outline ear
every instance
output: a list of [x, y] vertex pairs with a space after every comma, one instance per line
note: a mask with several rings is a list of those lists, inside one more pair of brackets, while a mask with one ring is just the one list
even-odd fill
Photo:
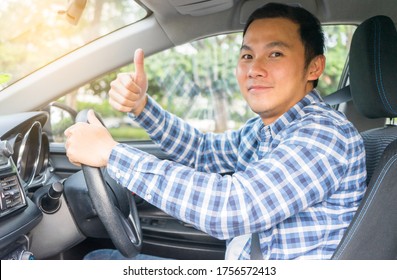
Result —
[[318, 79], [324, 71], [326, 59], [324, 55], [319, 55], [312, 59], [312, 60], [309, 65], [307, 74], [308, 74], [307, 80], [309, 81], [313, 81]]

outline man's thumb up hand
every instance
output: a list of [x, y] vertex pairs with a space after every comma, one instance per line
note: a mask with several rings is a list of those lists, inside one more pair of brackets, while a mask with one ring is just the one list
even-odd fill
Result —
[[147, 98], [146, 94], [148, 87], [148, 82], [145, 70], [144, 69], [144, 53], [142, 49], [136, 49], [134, 56], [135, 73], [123, 73], [118, 75], [116, 79], [110, 84], [111, 88], [109, 92], [109, 102], [113, 108], [119, 111], [124, 112], [131, 112], [137, 116], [142, 112], [147, 102]]

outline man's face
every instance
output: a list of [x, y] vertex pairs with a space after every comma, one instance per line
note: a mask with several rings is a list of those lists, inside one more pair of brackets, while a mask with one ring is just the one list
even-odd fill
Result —
[[262, 118], [263, 122], [267, 125], [273, 122], [303, 98], [313, 87], [309, 80], [314, 80], [313, 74], [313, 66], [308, 66], [305, 70], [305, 50], [298, 31], [299, 26], [295, 23], [287, 19], [281, 18], [257, 19], [250, 25], [245, 34], [236, 71], [237, 79], [242, 93], [250, 108]]

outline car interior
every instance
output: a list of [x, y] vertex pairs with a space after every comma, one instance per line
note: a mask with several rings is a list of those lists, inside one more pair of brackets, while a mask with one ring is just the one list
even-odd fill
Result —
[[[86, 111], [66, 107], [56, 102], [66, 94], [105, 74], [132, 63], [134, 49], [143, 48], [146, 56], [150, 57], [173, 48], [211, 36], [241, 32], [248, 17], [255, 9], [270, 1], [258, 0], [164, 0], [130, 1], [141, 6], [146, 13], [143, 18], [68, 53], [11, 84], [0, 88], [0, 183], [1, 201], [0, 224], [0, 258], [4, 260], [12, 259], [79, 260], [92, 250], [104, 248], [117, 248], [128, 257], [140, 252], [160, 257], [184, 260], [223, 260], [225, 255], [226, 243], [196, 229], [191, 225], [179, 221], [122, 188], [101, 169], [73, 165], [67, 158], [64, 143], [53, 142], [51, 120], [55, 118], [51, 110], [56, 106], [76, 121], [86, 121]], [[369, 1], [315, 0], [293, 1], [316, 15], [324, 26], [335, 24], [348, 24], [356, 26], [351, 42], [349, 54], [344, 63], [337, 90], [324, 97], [325, 101], [344, 114], [357, 128], [364, 140], [366, 151], [367, 175], [367, 190], [362, 202], [332, 259], [384, 259], [397, 260], [397, 187], [395, 182], [397, 167], [397, 127], [394, 121], [397, 116], [396, 72], [397, 66], [397, 7], [394, 0]], [[163, 160], [168, 157], [150, 140], [124, 141]], [[76, 25], [84, 9], [72, 7], [69, 18]], [[290, 1], [277, 0], [272, 2], [292, 3]], [[76, 5], [82, 1], [69, 1]]]

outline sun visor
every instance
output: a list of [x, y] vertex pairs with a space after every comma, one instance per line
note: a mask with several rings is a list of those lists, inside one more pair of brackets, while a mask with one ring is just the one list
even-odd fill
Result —
[[219, 12], [224, 11], [233, 7], [234, 1], [232, 0], [214, 0], [206, 1], [198, 0], [194, 1], [190, 0], [168, 0], [175, 8], [179, 13], [183, 15], [200, 16], [211, 14]]

